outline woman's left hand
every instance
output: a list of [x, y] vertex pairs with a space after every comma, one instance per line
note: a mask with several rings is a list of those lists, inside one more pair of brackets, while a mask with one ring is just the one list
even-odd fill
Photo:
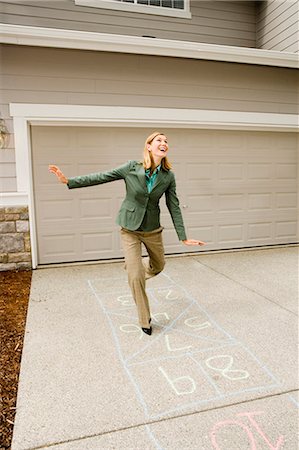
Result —
[[185, 240], [181, 241], [186, 245], [193, 246], [198, 245], [203, 246], [201, 245], [206, 245], [206, 243], [202, 241], [198, 240], [190, 239]]

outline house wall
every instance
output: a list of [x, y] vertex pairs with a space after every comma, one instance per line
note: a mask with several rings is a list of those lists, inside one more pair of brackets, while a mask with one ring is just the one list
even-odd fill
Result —
[[0, 98], [0, 109], [11, 134], [9, 148], [0, 151], [0, 187], [2, 192], [16, 192], [16, 178], [13, 125], [9, 112], [9, 103], [28, 103], [155, 107], [260, 112], [297, 114], [297, 100], [298, 79], [296, 69], [291, 69], [200, 60], [128, 54], [6, 45], [1, 47], [2, 71]]
[[152, 36], [157, 38], [236, 46], [255, 47], [256, 43], [255, 26], [255, 1], [205, 1], [191, 0], [191, 7], [192, 19], [186, 19], [138, 13], [134, 13], [74, 5], [74, 0], [45, 0], [39, 1], [29, 0], [23, 1], [7, 0], [0, 2], [2, 13], [1, 23], [12, 24], [96, 32], [136, 36]]
[[257, 2], [257, 48], [298, 53], [299, 51], [299, 4], [298, 0], [273, 0], [271, 1]]

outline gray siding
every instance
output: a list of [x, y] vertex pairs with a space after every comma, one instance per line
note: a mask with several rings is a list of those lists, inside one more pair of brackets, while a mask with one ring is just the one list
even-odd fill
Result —
[[[9, 129], [13, 132], [12, 120], [9, 116], [9, 102], [28, 103], [130, 106], [179, 108], [280, 113], [297, 113], [297, 70], [291, 69], [199, 60], [113, 53], [7, 45], [2, 45], [2, 76], [0, 96], [0, 107]], [[2, 192], [16, 191], [14, 144], [12, 135], [9, 149], [0, 152], [0, 180], [2, 175]]]
[[257, 8], [257, 47], [264, 49], [299, 53], [299, 4], [298, 0], [274, 0], [258, 3]]
[[7, 0], [0, 2], [2, 17], [1, 21], [7, 24], [13, 24], [96, 32], [137, 36], [151, 36], [164, 39], [189, 41], [223, 45], [255, 47], [256, 43], [255, 24], [255, 1], [204, 1], [192, 0], [191, 5], [192, 19], [186, 19], [111, 10], [76, 6], [73, 0], [48, 0], [37, 1], [29, 0], [25, 1]]

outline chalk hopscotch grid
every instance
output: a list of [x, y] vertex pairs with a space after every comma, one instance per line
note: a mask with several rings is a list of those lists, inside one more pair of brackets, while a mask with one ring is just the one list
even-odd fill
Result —
[[[118, 337], [116, 333], [115, 328], [110, 316], [115, 315], [137, 320], [135, 316], [113, 312], [106, 308], [101, 299], [104, 295], [99, 295], [93, 284], [92, 280], [88, 280], [88, 285], [98, 301], [101, 308], [107, 317], [112, 333], [120, 360], [123, 365], [125, 370], [135, 389], [139, 400], [144, 409], [146, 417], [153, 419], [160, 418], [172, 412], [188, 408], [196, 405], [208, 403], [212, 401], [238, 395], [246, 392], [250, 392], [262, 389], [267, 389], [279, 386], [280, 384], [265, 365], [248, 349], [240, 342], [239, 342], [217, 324], [212, 318], [183, 287], [177, 284], [167, 275], [163, 274], [170, 282], [167, 286], [149, 288], [148, 291], [152, 300], [160, 303], [155, 295], [155, 291], [159, 290], [160, 292], [177, 286], [191, 303], [167, 326], [157, 326], [162, 330], [159, 335], [141, 349], [125, 360], [121, 350]], [[215, 389], [218, 395], [204, 400], [191, 401], [186, 405], [180, 406], [154, 415], [149, 413], [147, 405], [143, 397], [141, 389], [138, 383], [130, 371], [130, 367], [138, 365], [170, 359], [176, 359], [183, 356], [187, 356], [195, 361], [207, 382]], [[217, 385], [206, 372], [202, 367], [201, 364], [191, 356], [211, 350], [237, 345], [245, 350], [256, 362], [261, 369], [267, 373], [273, 383], [240, 390], [240, 391], [223, 394]], [[175, 355], [164, 356], [139, 362], [129, 362], [135, 357], [149, 348], [164, 335], [172, 329], [178, 321], [194, 304], [221, 333], [228, 337], [228, 341], [220, 345], [211, 347], [201, 350], [196, 350], [193, 352], [187, 352], [179, 356]], [[118, 295], [118, 288], [110, 291], [104, 293]], [[194, 334], [183, 332], [185, 334], [195, 337], [199, 337]], [[222, 341], [212, 340], [215, 344]], [[112, 278], [105, 278], [111, 282]], [[101, 278], [102, 283], [106, 280]], [[115, 280], [120, 280], [120, 278], [115, 278]], [[123, 294], [123, 289], [120, 294]]]
[[[183, 291], [185, 298], [187, 298], [190, 303], [169, 325], [163, 326], [155, 323], [155, 326], [163, 330], [157, 337], [153, 337], [149, 343], [128, 358], [126, 362], [134, 358], [139, 354], [143, 352], [150, 347], [165, 334], [172, 330], [181, 317], [194, 305], [208, 318], [210, 323], [223, 334], [227, 336], [227, 343], [233, 342], [237, 342], [235, 338], [234, 338], [217, 324], [211, 317], [190, 295], [186, 290], [186, 289], [170, 280], [171, 284], [160, 287], [148, 288], [147, 291], [150, 297], [156, 304], [160, 303], [155, 294], [156, 290], [162, 291], [172, 289], [170, 288], [179, 287], [181, 291]], [[99, 295], [96, 289], [92, 285], [91, 280], [87, 280], [94, 294], [97, 298], [105, 314], [114, 316], [123, 316], [127, 318], [136, 320], [136, 316], [129, 315], [122, 313], [115, 312], [114, 310], [107, 309], [101, 300], [102, 295]], [[214, 339], [201, 336], [183, 331], [178, 331], [183, 334], [213, 343], [217, 343], [222, 347], [224, 339]], [[115, 294], [113, 295], [123, 294], [123, 291], [112, 290], [114, 291], [105, 291], [105, 294]], [[109, 282], [112, 279], [108, 278]], [[105, 279], [101, 279], [103, 282]]]

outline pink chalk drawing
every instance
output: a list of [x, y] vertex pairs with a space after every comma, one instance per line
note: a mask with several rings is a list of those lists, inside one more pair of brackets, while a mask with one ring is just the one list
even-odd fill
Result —
[[[222, 428], [230, 426], [237, 426], [241, 428], [247, 435], [248, 439], [250, 443], [250, 450], [258, 450], [258, 449], [254, 435], [250, 428], [245, 424], [240, 421], [233, 419], [229, 420], [221, 421], [215, 424], [210, 432], [210, 437], [213, 447], [217, 450], [222, 450], [218, 443], [216, 437], [217, 432]], [[237, 414], [236, 417], [247, 417], [247, 418], [252, 426], [263, 439], [268, 446], [270, 450], [279, 450], [283, 447], [284, 437], [281, 435], [279, 436], [275, 444], [272, 444], [269, 439], [266, 435], [262, 430], [254, 418], [256, 416], [265, 413], [261, 411], [256, 411], [254, 412], [246, 412]]]

